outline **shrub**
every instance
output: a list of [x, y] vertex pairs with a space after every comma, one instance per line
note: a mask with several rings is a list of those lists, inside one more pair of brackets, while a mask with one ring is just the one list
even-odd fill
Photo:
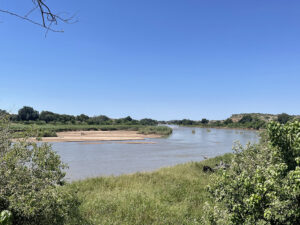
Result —
[[215, 176], [215, 183], [208, 188], [214, 204], [206, 204], [206, 213], [205, 220], [207, 224], [289, 224], [299, 224], [300, 218], [300, 136], [300, 123], [296, 122], [283, 125], [273, 122], [268, 125], [266, 138], [258, 145], [247, 145], [244, 149], [241, 145], [237, 145], [235, 149], [236, 153], [234, 157], [229, 170], [221, 172]]
[[1, 212], [0, 215], [0, 225], [11, 225], [12, 223], [12, 213], [10, 212], [11, 211], [5, 210]]
[[50, 145], [45, 143], [40, 145], [35, 143], [30, 143], [25, 140], [18, 141], [11, 144], [8, 123], [0, 120], [0, 202], [0, 212], [4, 210], [9, 210], [13, 216], [13, 224], [18, 225], [20, 224], [25, 225], [47, 225], [71, 223], [73, 219], [77, 217], [77, 210], [79, 203], [74, 192], [70, 192], [63, 186], [65, 173], [62, 171], [67, 166], [62, 163], [59, 156], [52, 150]]
[[39, 130], [37, 136], [40, 137], [57, 137], [57, 135], [55, 131], [53, 130], [45, 129], [41, 129], [43, 130]]

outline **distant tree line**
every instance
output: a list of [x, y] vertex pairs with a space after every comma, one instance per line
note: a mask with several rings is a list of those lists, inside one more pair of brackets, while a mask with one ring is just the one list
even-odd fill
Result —
[[[225, 120], [216, 120], [210, 121], [204, 118], [201, 120], [197, 121], [188, 119], [167, 121], [166, 123], [170, 124], [174, 124], [182, 126], [192, 126], [213, 127], [218, 127], [239, 128], [259, 129], [263, 129], [266, 128], [268, 121], [259, 118], [259, 117], [249, 114], [244, 114], [241, 119], [235, 122], [230, 118], [229, 118]], [[285, 113], [284, 113], [277, 115], [277, 119], [275, 121], [279, 122], [281, 124], [286, 124], [287, 122], [291, 122], [298, 119], [294, 116], [292, 116]]]
[[[160, 121], [155, 120], [148, 118], [136, 120], [128, 116], [124, 118], [114, 119], [108, 117], [104, 115], [95, 116], [91, 117], [84, 114], [76, 115], [78, 116], [64, 114], [60, 114], [48, 111], [43, 111], [39, 112], [31, 107], [25, 106], [18, 110], [18, 114], [10, 114], [6, 111], [0, 109], [0, 116], [5, 115], [9, 116], [11, 121], [15, 122], [26, 123], [49, 124], [77, 124], [100, 125], [137, 125], [154, 126], [159, 124], [173, 124], [183, 126], [191, 126], [214, 127], [242, 128], [257, 129], [264, 129], [269, 121], [264, 120], [252, 114], [245, 114], [238, 121], [234, 121], [230, 118], [223, 120], [213, 120], [209, 121], [208, 119], [204, 118], [201, 120], [196, 120], [184, 119], [180, 120]], [[277, 115], [276, 121], [282, 124], [299, 119], [294, 116], [289, 115], [285, 113]]]
[[158, 122], [159, 121], [147, 118], [139, 120], [135, 120], [128, 116], [124, 118], [117, 119], [113, 119], [108, 117], [104, 115], [95, 116], [91, 117], [87, 115], [83, 114], [77, 115], [78, 116], [64, 114], [60, 114], [48, 111], [43, 111], [39, 112], [33, 108], [28, 106], [25, 106], [19, 109], [17, 114], [10, 114], [4, 110], [0, 110], [0, 114], [9, 116], [10, 120], [14, 122], [27, 123], [48, 124], [77, 124], [100, 125], [110, 125], [119, 124], [134, 125], [138, 125], [153, 126], [158, 125]]
[[203, 119], [199, 121], [189, 120], [191, 119], [175, 120], [171, 120], [166, 123], [179, 125], [183, 126], [204, 125], [209, 123], [209, 120], [208, 120], [204, 118]]

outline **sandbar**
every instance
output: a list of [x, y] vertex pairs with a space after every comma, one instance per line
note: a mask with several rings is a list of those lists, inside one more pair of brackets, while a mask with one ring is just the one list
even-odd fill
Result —
[[[118, 131], [75, 131], [61, 132], [57, 132], [57, 137], [44, 137], [39, 140], [38, 141], [45, 142], [81, 142], [102, 141], [127, 141], [144, 140], [150, 138], [158, 138], [162, 137], [161, 135], [151, 134], [140, 134], [136, 131], [116, 130]], [[37, 138], [30, 138], [29, 141], [37, 141], [37, 140]]]

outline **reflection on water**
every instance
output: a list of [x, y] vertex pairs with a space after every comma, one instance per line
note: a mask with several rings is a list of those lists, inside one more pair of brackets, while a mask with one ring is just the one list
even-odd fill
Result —
[[141, 142], [154, 142], [157, 144], [128, 144], [128, 141], [105, 141], [100, 144], [83, 144], [79, 142], [53, 143], [53, 149], [61, 155], [63, 161], [69, 165], [67, 172], [67, 180], [73, 180], [82, 179], [88, 177], [125, 174], [140, 171], [147, 171], [156, 169], [162, 167], [169, 166], [190, 161], [199, 161], [204, 159], [204, 157], [212, 157], [226, 153], [231, 152], [234, 141], [239, 141], [244, 145], [248, 142], [258, 142], [258, 137], [257, 132], [245, 130], [241, 132], [236, 130], [224, 129], [215, 129], [197, 128], [173, 127], [173, 133], [170, 137], [163, 139], [152, 139], [140, 141]]

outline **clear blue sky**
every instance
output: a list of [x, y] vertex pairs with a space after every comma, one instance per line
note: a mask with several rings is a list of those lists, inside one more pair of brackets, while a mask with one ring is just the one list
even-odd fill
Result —
[[[251, 112], [300, 114], [300, 0], [234, 0], [141, 0], [88, 0], [84, 1], [53, 0], [47, 2], [56, 11], [78, 12], [79, 22], [73, 25], [63, 25], [65, 34], [50, 33], [45, 40], [42, 28], [0, 13], [0, 108], [15, 112], [24, 105], [32, 106], [39, 111], [48, 110], [60, 113], [97, 115], [104, 114], [113, 117], [123, 117], [129, 115], [135, 118], [176, 119], [184, 118], [197, 119], [224, 119], [234, 113]], [[0, 4], [0, 8], [21, 12], [30, 8], [31, 1], [3, 0]]]

